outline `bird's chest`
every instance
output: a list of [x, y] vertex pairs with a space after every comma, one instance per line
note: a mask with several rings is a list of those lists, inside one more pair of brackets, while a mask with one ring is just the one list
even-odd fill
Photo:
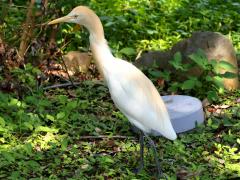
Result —
[[125, 106], [128, 98], [123, 86], [121, 82], [120, 83], [118, 79], [112, 78], [114, 79], [112, 79], [108, 81], [107, 82], [107, 83], [111, 97], [116, 106], [121, 110], [125, 103]]
[[131, 94], [132, 94], [127, 82], [125, 80], [121, 81], [121, 79], [116, 80], [116, 79], [109, 81], [108, 85], [111, 96], [112, 99], [117, 108], [124, 114], [127, 116], [129, 115], [129, 111], [131, 110], [131, 112], [138, 113], [140, 109], [139, 110], [139, 106], [135, 101]]

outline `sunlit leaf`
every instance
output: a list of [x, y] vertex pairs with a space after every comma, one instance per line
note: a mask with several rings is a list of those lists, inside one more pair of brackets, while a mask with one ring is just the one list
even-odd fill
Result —
[[39, 126], [34, 130], [37, 132], [58, 132], [58, 129], [54, 128], [50, 128], [45, 126]]
[[5, 126], [5, 121], [0, 115], [0, 126], [3, 127]]
[[221, 68], [228, 71], [235, 70], [236, 68], [237, 67], [233, 65], [227, 61], [224, 61], [222, 60], [218, 62], [217, 65], [218, 68]]
[[213, 78], [213, 82], [219, 87], [224, 87], [223, 80], [223, 78], [219, 76], [214, 76]]
[[55, 120], [54, 116], [53, 116], [49, 114], [48, 115], [47, 113], [46, 118], [51, 121], [55, 121]]
[[129, 56], [135, 55], [136, 53], [135, 49], [128, 47], [121, 49], [120, 52], [121, 53], [126, 55]]
[[63, 119], [65, 116], [66, 115], [65, 112], [59, 112], [56, 117], [58, 118], [56, 119]]
[[26, 127], [30, 130], [33, 130], [33, 125], [29, 122], [27, 121], [23, 123], [25, 127]]

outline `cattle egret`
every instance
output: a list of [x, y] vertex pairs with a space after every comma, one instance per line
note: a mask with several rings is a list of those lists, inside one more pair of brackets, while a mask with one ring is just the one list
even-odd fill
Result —
[[157, 90], [151, 81], [138, 69], [132, 64], [120, 59], [116, 58], [112, 55], [111, 51], [104, 36], [104, 32], [102, 24], [98, 16], [90, 8], [83, 6], [77, 6], [68, 15], [54, 20], [48, 23], [49, 25], [64, 22], [74, 23], [82, 25], [89, 31], [90, 35], [89, 39], [90, 41], [90, 47], [98, 68], [108, 86], [112, 99], [121, 112], [127, 117], [131, 124], [138, 128], [140, 132], [140, 162], [139, 171], [143, 168], [144, 164], [143, 157], [143, 145], [144, 137], [146, 137], [153, 150], [159, 176], [162, 174], [157, 156], [156, 148], [153, 142], [147, 134], [155, 133], [160, 134], [171, 140], [175, 140], [177, 137], [170, 120], [166, 107]]

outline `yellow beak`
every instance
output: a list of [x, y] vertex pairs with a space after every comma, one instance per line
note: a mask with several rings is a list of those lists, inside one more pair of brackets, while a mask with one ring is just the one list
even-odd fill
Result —
[[56, 24], [59, 23], [63, 22], [67, 22], [73, 18], [74, 17], [68, 16], [63, 16], [65, 17], [58, 18], [49, 22], [48, 21], [48, 25]]

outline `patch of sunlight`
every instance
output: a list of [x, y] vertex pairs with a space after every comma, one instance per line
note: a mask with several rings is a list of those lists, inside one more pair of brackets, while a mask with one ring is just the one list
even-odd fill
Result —
[[138, 9], [142, 7], [144, 7], [143, 4], [147, 6], [148, 4], [149, 6], [150, 2], [149, 0], [117, 0], [116, 2], [115, 0], [115, 4], [114, 2], [116, 8], [117, 8], [119, 12], [122, 12], [123, 9]]
[[231, 34], [229, 34], [229, 38], [232, 40], [234, 47], [234, 49], [235, 47], [237, 51], [240, 51], [240, 32], [231, 32]]
[[26, 106], [26, 103], [22, 102], [15, 98], [11, 98], [10, 103], [9, 101], [8, 106], [15, 106], [19, 107], [26, 108], [27, 104]]
[[46, 134], [42, 135], [38, 133], [33, 135], [29, 137], [28, 138], [25, 142], [27, 143], [31, 143], [33, 146], [37, 146], [41, 148], [42, 150], [46, 150], [52, 147], [53, 144], [58, 146], [59, 145], [61, 144], [62, 139], [66, 138], [65, 137], [65, 135], [61, 135], [57, 134], [54, 132], [47, 132]]
[[236, 147], [231, 147], [228, 145], [224, 145], [217, 143], [215, 143], [216, 150], [215, 150], [213, 155], [211, 155], [210, 159], [212, 164], [214, 164], [218, 166], [218, 169], [222, 169], [220, 168], [225, 167], [224, 170], [225, 172], [229, 171], [234, 172], [238, 172], [236, 173], [240, 174], [240, 165], [238, 161], [240, 160], [240, 156], [239, 149]]
[[140, 145], [135, 143], [136, 142], [130, 141], [124, 141], [126, 142], [121, 142], [119, 145], [119, 146], [122, 150], [123, 151], [131, 151], [136, 152], [134, 151], [139, 151], [140, 147]]
[[171, 13], [175, 11], [182, 6], [183, 2], [186, 2], [186, 0], [163, 0], [159, 2], [161, 3], [161, 9], [166, 12]]
[[174, 36], [170, 36], [172, 37], [167, 39], [162, 39], [158, 38], [160, 39], [143, 40], [139, 41], [137, 49], [141, 49], [158, 50], [165, 50], [170, 49], [172, 45], [176, 44], [177, 42], [181, 40], [180, 36], [178, 35]]
[[231, 164], [227, 163], [225, 166], [225, 168], [233, 172], [234, 172], [234, 171], [238, 173], [239, 176], [240, 174], [240, 164], [238, 163]]

